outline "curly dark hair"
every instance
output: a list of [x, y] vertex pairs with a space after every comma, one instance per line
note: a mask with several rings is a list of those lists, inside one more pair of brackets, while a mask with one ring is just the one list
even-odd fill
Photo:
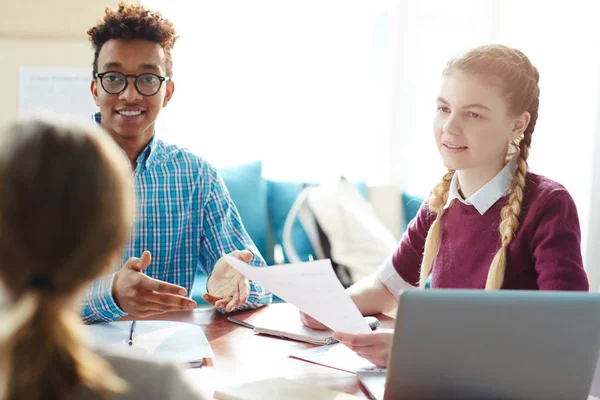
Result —
[[96, 74], [98, 69], [98, 57], [101, 49], [106, 42], [112, 39], [123, 39], [127, 40], [136, 39], [142, 39], [160, 44], [165, 51], [166, 59], [166, 74], [172, 77], [172, 59], [170, 50], [173, 48], [178, 37], [176, 33], [172, 22], [164, 18], [160, 12], [153, 11], [141, 6], [123, 3], [116, 9], [106, 8], [104, 18], [99, 21], [96, 25], [90, 28], [87, 32], [94, 49], [93, 73]]

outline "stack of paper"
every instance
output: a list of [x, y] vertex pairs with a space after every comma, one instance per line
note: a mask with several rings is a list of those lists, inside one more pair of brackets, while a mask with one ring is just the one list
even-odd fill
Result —
[[132, 322], [117, 322], [85, 326], [91, 335], [92, 345], [99, 347], [119, 348], [125, 351], [146, 354], [153, 358], [160, 360], [197, 365], [207, 358], [214, 358], [214, 354], [206, 337], [201, 327], [188, 323], [165, 321], [137, 321], [133, 337], [133, 346], [128, 345], [129, 334]]
[[[254, 330], [254, 333], [263, 334], [321, 345], [327, 345], [339, 342], [332, 337], [333, 331], [329, 330], [318, 330], [309, 328], [303, 325], [299, 317], [299, 313], [297, 309], [281, 308], [272, 308], [268, 312], [255, 314], [242, 320], [234, 317], [228, 317], [228, 320]], [[372, 328], [379, 326], [379, 322], [376, 317], [369, 316], [364, 318], [368, 325]]]

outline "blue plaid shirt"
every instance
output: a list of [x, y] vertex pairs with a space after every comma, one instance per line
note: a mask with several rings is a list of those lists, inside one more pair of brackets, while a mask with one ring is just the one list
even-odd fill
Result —
[[[133, 174], [137, 205], [137, 217], [129, 240], [122, 252], [122, 263], [114, 266], [112, 274], [95, 280], [87, 292], [83, 302], [83, 321], [89, 323], [113, 321], [126, 315], [118, 306], [112, 294], [112, 285], [115, 273], [130, 257], [140, 257], [145, 249], [152, 253], [152, 262], [145, 272], [150, 277], [182, 286], [191, 294], [197, 268], [209, 276], [214, 265], [223, 254], [242, 249], [250, 250], [255, 256], [250, 264], [259, 268], [266, 264], [243, 226], [238, 211], [216, 169], [201, 158], [184, 149], [164, 143], [155, 136], [137, 158], [137, 166]], [[250, 297], [239, 309], [256, 308], [271, 302], [272, 294], [250, 280]], [[95, 122], [100, 123], [100, 113], [94, 116]]]

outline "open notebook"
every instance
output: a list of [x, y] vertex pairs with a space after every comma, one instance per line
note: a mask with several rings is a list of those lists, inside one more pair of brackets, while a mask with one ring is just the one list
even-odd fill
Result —
[[200, 366], [205, 358], [214, 358], [214, 354], [208, 341], [201, 327], [189, 323], [166, 321], [137, 321], [133, 337], [132, 346], [127, 345], [132, 322], [119, 322], [105, 323], [86, 326], [92, 345], [98, 347], [108, 347], [112, 349], [118, 348], [124, 351], [139, 354], [143, 354], [159, 360], [181, 363], [186, 363], [190, 366]]
[[[326, 345], [338, 343], [332, 336], [332, 330], [317, 330], [309, 328], [303, 325], [297, 310], [290, 312], [289, 308], [282, 308], [278, 309], [274, 307], [267, 313], [257, 313], [243, 319], [232, 317], [228, 317], [228, 321], [253, 329], [255, 334], [263, 334], [300, 341], [321, 345]], [[365, 317], [365, 320], [370, 327], [375, 328], [380, 324], [376, 317]]]
[[307, 399], [314, 400], [352, 400], [360, 398], [349, 394], [339, 392], [282, 378], [273, 378], [254, 382], [232, 387], [220, 389], [215, 392], [214, 397], [220, 400], [257, 400], [272, 399], [303, 400]]

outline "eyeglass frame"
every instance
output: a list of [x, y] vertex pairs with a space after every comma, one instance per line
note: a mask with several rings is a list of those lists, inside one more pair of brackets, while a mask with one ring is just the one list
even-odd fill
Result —
[[[137, 92], [141, 95], [146, 97], [150, 97], [156, 95], [160, 91], [163, 82], [172, 80], [170, 76], [162, 76], [152, 73], [143, 73], [138, 75], [134, 74], [125, 74], [119, 71], [107, 71], [100, 73], [95, 73], [94, 77], [100, 79], [101, 86], [106, 93], [112, 95], [121, 95], [127, 88], [129, 84], [129, 79], [130, 77], [134, 78], [134, 86]], [[125, 78], [125, 84], [122, 90], [118, 92], [114, 93], [109, 92], [104, 86], [102, 77], [110, 73], [115, 73], [123, 75]], [[139, 77], [144, 75], [152, 75], [158, 78], [160, 82], [158, 89], [152, 94], [148, 95], [143, 93], [139, 90], [137, 82]]]

